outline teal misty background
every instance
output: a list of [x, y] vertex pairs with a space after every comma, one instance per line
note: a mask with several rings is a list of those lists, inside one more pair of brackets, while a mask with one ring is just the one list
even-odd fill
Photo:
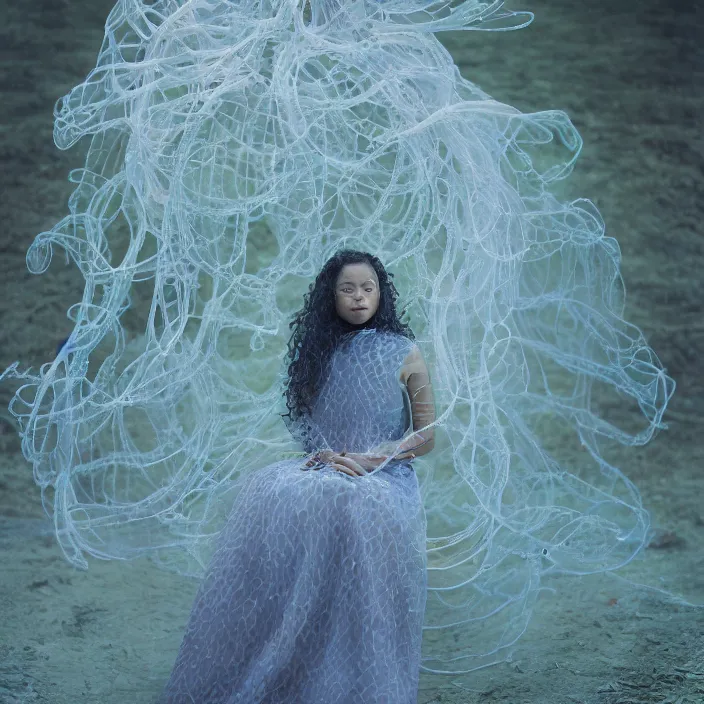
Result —
[[[691, 602], [704, 603], [704, 379], [701, 356], [704, 346], [704, 238], [700, 222], [704, 209], [704, 141], [701, 135], [704, 82], [704, 11], [696, 2], [634, 1], [583, 3], [527, 0], [509, 7], [536, 12], [535, 23], [523, 31], [491, 34], [466, 32], [440, 35], [464, 75], [498, 100], [526, 111], [560, 109], [567, 111], [586, 142], [574, 175], [562, 185], [565, 197], [593, 199], [622, 250], [627, 320], [639, 325], [679, 387], [666, 416], [669, 428], [646, 447], [616, 450], [611, 457], [640, 488], [655, 525], [650, 548], [626, 576], [674, 593]], [[94, 562], [87, 574], [67, 566], [55, 545], [7, 406], [15, 387], [0, 384], [0, 548], [3, 552], [0, 596], [0, 702], [151, 702], [169, 670], [193, 594], [193, 586], [143, 566]], [[0, 3], [0, 360], [0, 370], [16, 360], [36, 368], [50, 360], [72, 327], [65, 311], [81, 297], [83, 278], [58, 255], [44, 276], [32, 276], [25, 267], [25, 253], [36, 234], [49, 228], [66, 214], [70, 170], [83, 166], [83, 144], [64, 154], [52, 145], [53, 102], [81, 81], [94, 65], [111, 2], [43, 0], [35, 3]], [[609, 579], [575, 581], [552, 600], [548, 594], [514, 660], [451, 685], [450, 680], [423, 679], [419, 701], [470, 702], [693, 702], [704, 702], [704, 613]]]

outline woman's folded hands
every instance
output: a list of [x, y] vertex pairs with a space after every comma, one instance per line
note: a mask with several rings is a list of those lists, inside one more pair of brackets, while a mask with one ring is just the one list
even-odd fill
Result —
[[331, 467], [336, 470], [346, 474], [352, 477], [363, 476], [379, 466], [388, 459], [388, 455], [373, 453], [347, 453], [346, 451], [338, 452], [328, 449], [319, 451], [311, 456], [302, 468], [305, 469], [318, 469], [326, 465]]

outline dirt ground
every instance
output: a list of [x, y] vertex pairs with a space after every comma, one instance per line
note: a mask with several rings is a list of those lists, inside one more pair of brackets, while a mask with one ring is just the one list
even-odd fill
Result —
[[[704, 215], [704, 144], [700, 120], [704, 103], [704, 9], [695, 2], [655, 0], [587, 3], [529, 0], [509, 5], [537, 13], [532, 27], [513, 33], [452, 33], [441, 37], [465, 75], [497, 99], [527, 111], [565, 109], [582, 133], [586, 148], [568, 185], [570, 196], [593, 199], [622, 248], [628, 319], [640, 326], [679, 387], [666, 417], [669, 428], [646, 447], [623, 449], [618, 464], [640, 489], [654, 524], [653, 540], [638, 560], [616, 575], [560, 580], [541, 600], [532, 623], [509, 662], [462, 677], [422, 676], [419, 703], [602, 704], [695, 704], [704, 702], [704, 609], [693, 606], [704, 604], [704, 399], [700, 355], [703, 349], [704, 240], [700, 224]], [[63, 558], [40, 507], [39, 496], [6, 409], [12, 389], [2, 384], [0, 396], [0, 703], [72, 704], [83, 702], [146, 704], [154, 701], [173, 661], [196, 585], [162, 573], [149, 563], [92, 562], [88, 572], [75, 571]], [[81, 146], [64, 154], [53, 147], [51, 109], [55, 100], [83, 78], [94, 64], [109, 1], [35, 0], [31, 3], [0, 3], [0, 214], [0, 370], [16, 360], [36, 366], [48, 360], [71, 329], [64, 311], [81, 296], [82, 282], [77, 272], [57, 261], [43, 277], [29, 275], [24, 255], [34, 236], [63, 217], [71, 189], [66, 173], [82, 164]]]

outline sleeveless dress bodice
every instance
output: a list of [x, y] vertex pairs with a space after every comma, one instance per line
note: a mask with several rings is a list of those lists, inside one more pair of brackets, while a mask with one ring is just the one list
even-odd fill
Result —
[[382, 443], [402, 438], [410, 424], [410, 406], [407, 393], [399, 377], [403, 362], [413, 346], [413, 341], [399, 334], [365, 329], [344, 336], [333, 354], [309, 419], [309, 426], [304, 445], [307, 451], [328, 448], [340, 451], [367, 452]]

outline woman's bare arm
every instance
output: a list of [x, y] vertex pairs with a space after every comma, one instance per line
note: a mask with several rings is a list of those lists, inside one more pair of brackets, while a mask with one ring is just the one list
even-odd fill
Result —
[[410, 401], [413, 433], [402, 442], [397, 450], [396, 459], [409, 459], [426, 454], [434, 448], [434, 427], [429, 427], [435, 420], [435, 406], [431, 381], [427, 365], [418, 346], [414, 345], [411, 351], [404, 361], [400, 379], [406, 386]]

